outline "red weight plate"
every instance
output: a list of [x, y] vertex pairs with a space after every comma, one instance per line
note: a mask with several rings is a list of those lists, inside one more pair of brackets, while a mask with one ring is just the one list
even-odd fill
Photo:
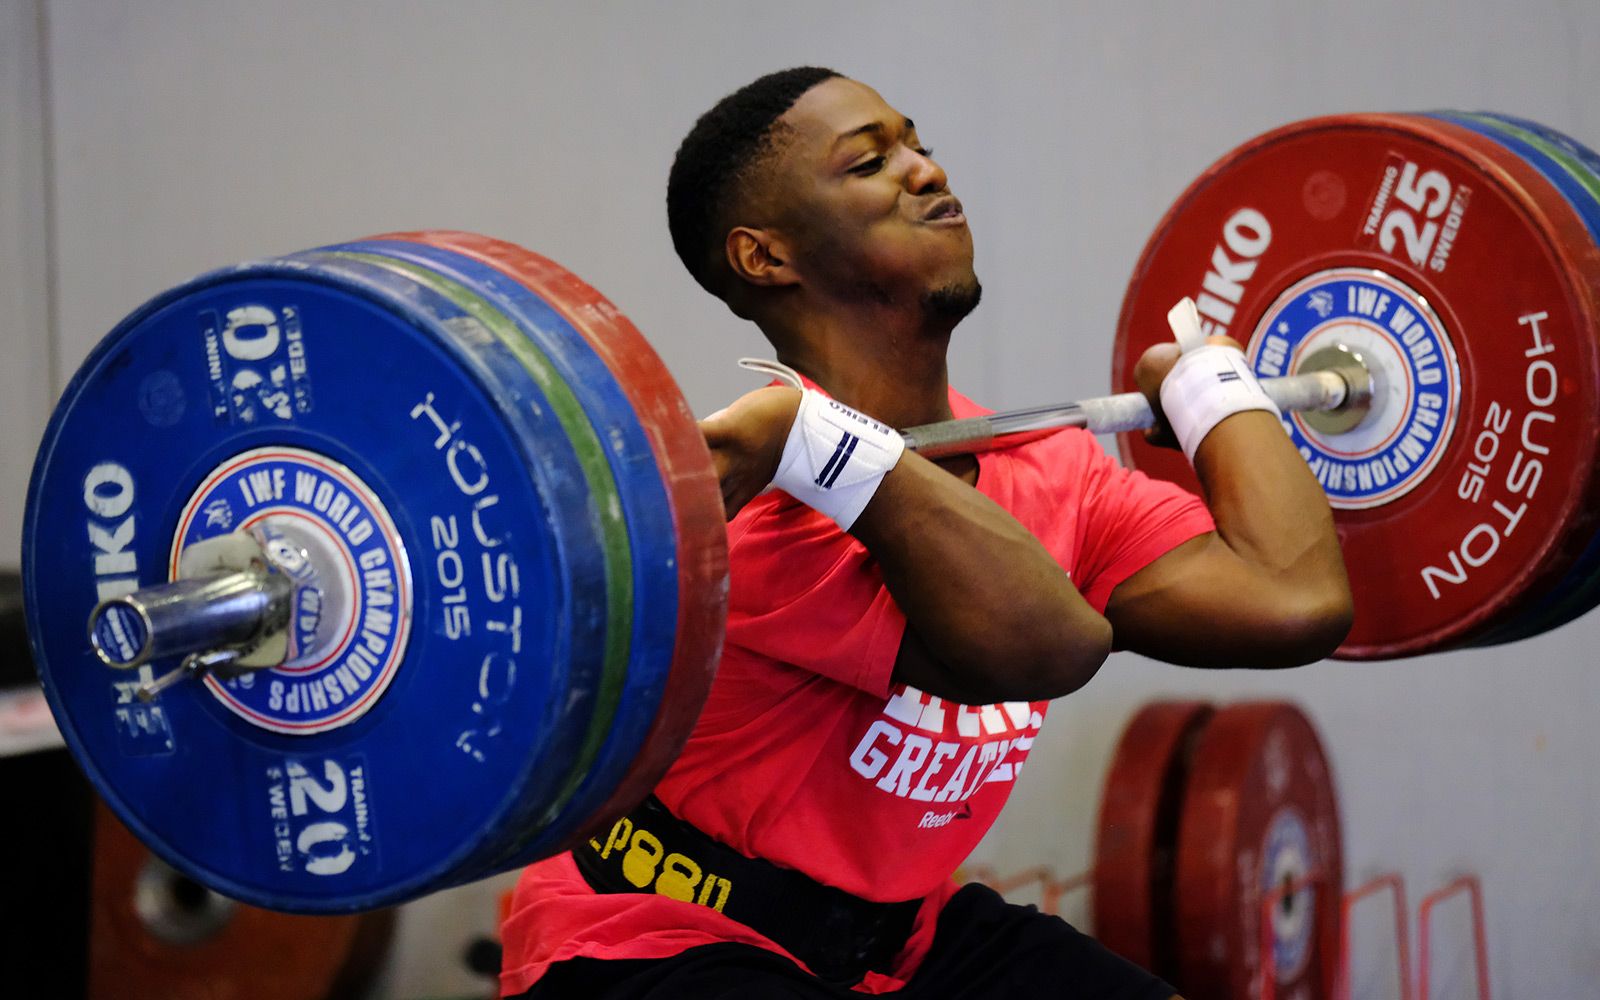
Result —
[[675, 648], [662, 704], [631, 767], [611, 797], [566, 847], [605, 827], [647, 795], [681, 749], [704, 704], [720, 653], [726, 613], [727, 581], [726, 527], [720, 487], [706, 446], [689, 407], [664, 364], [633, 324], [595, 289], [554, 262], [514, 244], [465, 232], [428, 231], [390, 234], [375, 238], [420, 242], [468, 256], [501, 271], [533, 291], [578, 329], [618, 380], [649, 436], [672, 506], [678, 549], [678, 610]]
[[1261, 908], [1267, 893], [1310, 875], [1316, 882], [1289, 894], [1273, 909], [1272, 937], [1278, 996], [1314, 1000], [1331, 997], [1341, 942], [1340, 912], [1343, 878], [1340, 828], [1332, 775], [1313, 726], [1299, 709], [1286, 703], [1251, 702], [1219, 708], [1197, 740], [1183, 797], [1176, 852], [1174, 899], [1179, 967], [1173, 983], [1191, 1000], [1207, 1000], [1253, 996], [1262, 961]]
[[[1172, 207], [1143, 251], [1119, 319], [1112, 378], [1119, 389], [1133, 389], [1132, 367], [1146, 346], [1171, 338], [1164, 316], [1178, 298], [1194, 296], [1209, 327], [1243, 341], [1259, 375], [1293, 374], [1312, 355], [1341, 342], [1359, 349], [1374, 369], [1374, 411], [1361, 426], [1341, 434], [1322, 431], [1298, 416], [1285, 424], [1330, 496], [1355, 595], [1356, 625], [1337, 655], [1358, 660], [1415, 654], [1461, 644], [1479, 630], [1512, 614], [1554, 583], [1600, 526], [1600, 422], [1600, 363], [1596, 319], [1600, 311], [1600, 255], [1570, 204], [1533, 167], [1488, 139], [1446, 122], [1386, 115], [1350, 115], [1295, 123], [1251, 141], [1212, 166]], [[1183, 456], [1123, 435], [1122, 458], [1153, 475], [1197, 487]]]
[[1113, 757], [1101, 800], [1092, 885], [1094, 932], [1102, 944], [1135, 963], [1167, 978], [1175, 974], [1175, 948], [1172, 906], [1173, 858], [1181, 800], [1193, 744], [1213, 713], [1210, 705], [1202, 702], [1177, 701], [1146, 704], [1127, 724]]
[[103, 803], [97, 804], [89, 947], [89, 996], [159, 997], [165, 1000], [208, 1000], [220, 996], [239, 1000], [316, 1000], [365, 995], [386, 956], [394, 925], [393, 910], [346, 916], [305, 916], [280, 913], [226, 900], [168, 868], [139, 843]]

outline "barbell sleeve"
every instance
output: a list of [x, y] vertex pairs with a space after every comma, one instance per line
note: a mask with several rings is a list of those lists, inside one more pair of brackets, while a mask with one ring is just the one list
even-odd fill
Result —
[[249, 646], [284, 627], [289, 617], [292, 582], [281, 573], [243, 571], [195, 579], [183, 579], [149, 587], [102, 601], [91, 613], [88, 626], [89, 640], [97, 656], [108, 666], [126, 669], [166, 656]]

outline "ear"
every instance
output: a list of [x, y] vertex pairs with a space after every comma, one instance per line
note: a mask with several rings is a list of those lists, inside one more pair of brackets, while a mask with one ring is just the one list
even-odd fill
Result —
[[760, 286], [778, 286], [798, 284], [801, 278], [791, 262], [788, 250], [781, 237], [771, 230], [740, 226], [730, 230], [725, 241], [725, 253], [728, 264], [736, 276], [746, 282]]

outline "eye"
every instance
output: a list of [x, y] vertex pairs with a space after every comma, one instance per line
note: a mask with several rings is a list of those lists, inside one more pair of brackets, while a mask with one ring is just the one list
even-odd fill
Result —
[[933, 148], [918, 147], [913, 151], [926, 158], [932, 158], [934, 153]]
[[886, 158], [882, 155], [877, 155], [868, 160], [849, 168], [850, 173], [863, 176], [874, 174], [882, 168]]

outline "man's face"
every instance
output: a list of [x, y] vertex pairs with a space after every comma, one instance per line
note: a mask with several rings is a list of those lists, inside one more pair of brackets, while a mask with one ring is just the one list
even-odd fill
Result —
[[812, 88], [780, 119], [791, 131], [769, 176], [768, 200], [804, 283], [823, 296], [923, 308], [958, 319], [977, 303], [978, 283], [973, 270], [973, 241], [960, 205], [950, 193], [947, 177], [921, 145], [912, 122], [887, 104], [874, 90], [853, 80], [835, 77]]

